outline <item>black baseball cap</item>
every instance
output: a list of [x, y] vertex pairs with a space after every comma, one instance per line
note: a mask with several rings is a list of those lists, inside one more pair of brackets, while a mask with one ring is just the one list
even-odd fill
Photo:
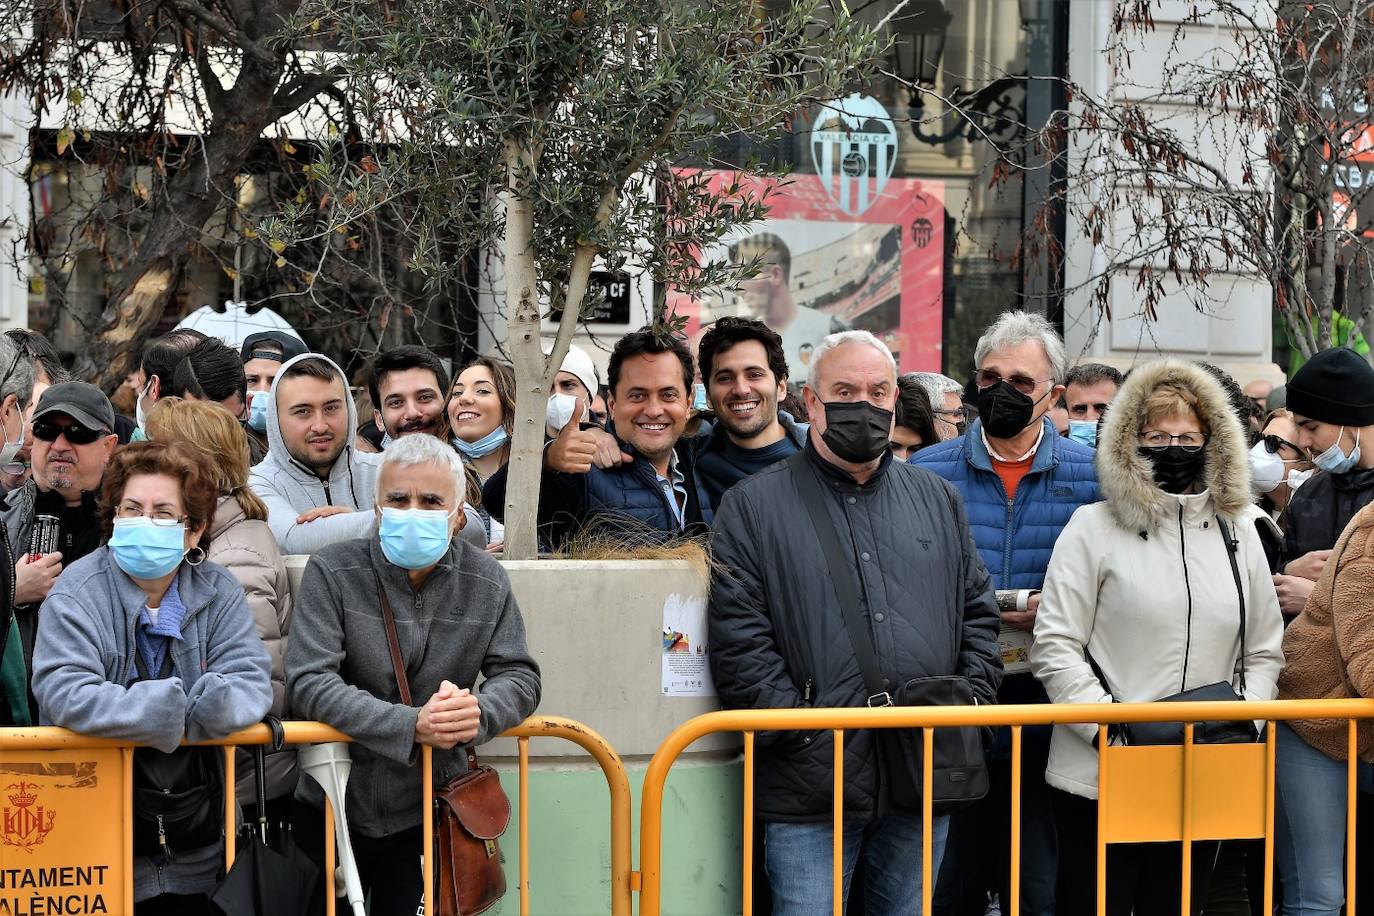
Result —
[[[265, 331], [252, 334], [245, 338], [241, 350], [241, 361], [245, 363], [252, 359], [258, 358], [284, 362], [295, 357], [309, 352], [308, 348], [299, 338], [281, 331]], [[264, 343], [275, 345], [281, 351], [280, 355], [270, 350], [259, 348]]]
[[52, 385], [43, 392], [35, 409], [32, 420], [37, 421], [51, 414], [65, 414], [87, 429], [113, 431], [115, 420], [114, 411], [108, 398], [100, 389], [86, 382], [72, 381]]

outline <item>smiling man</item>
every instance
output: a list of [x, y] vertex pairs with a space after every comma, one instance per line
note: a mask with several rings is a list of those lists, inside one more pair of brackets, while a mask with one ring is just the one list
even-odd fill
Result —
[[[608, 364], [610, 426], [621, 452], [632, 460], [607, 468], [592, 466], [584, 473], [550, 470], [547, 466], [542, 474], [538, 516], [543, 544], [558, 550], [580, 533], [661, 542], [707, 530], [713, 516], [710, 501], [694, 466], [692, 445], [681, 441], [687, 420], [694, 367], [692, 357], [682, 340], [647, 326], [619, 339]], [[507, 474], [503, 466], [483, 487], [483, 502], [495, 515], [504, 508]], [[582, 433], [575, 415], [547, 448], [556, 449], [562, 439]]]
[[[955, 488], [927, 472], [893, 459], [889, 447], [897, 389], [896, 363], [885, 345], [866, 331], [828, 335], [817, 347], [804, 398], [812, 421], [805, 450], [734, 486], [724, 497], [711, 539], [714, 559], [709, 615], [710, 664], [724, 708], [865, 707], [890, 694], [867, 689], [846, 617], [869, 635], [876, 672], [894, 693], [914, 678], [961, 676], [982, 701], [992, 702], [1002, 675], [996, 640], [997, 616], [991, 581], [975, 547]], [[854, 864], [863, 857], [868, 914], [915, 913], [921, 896], [922, 845], [930, 841], [933, 867], [938, 872], [949, 816], [934, 816], [931, 836], [924, 836], [914, 746], [897, 733], [857, 730], [845, 734], [843, 870], [846, 897]], [[774, 916], [818, 916], [831, 910], [834, 745], [829, 730], [809, 733], [760, 733], [754, 800], [764, 831], [764, 853]], [[859, 605], [843, 607], [835, 576], [849, 576]], [[839, 556], [823, 550], [822, 526], [833, 529]], [[818, 503], [812, 516], [804, 494], [813, 486]]]
[[384, 432], [383, 449], [393, 441], [409, 434], [422, 433], [440, 436], [443, 430], [448, 376], [436, 354], [423, 347], [406, 344], [381, 354], [374, 361], [368, 384], [371, 400], [381, 419]]
[[725, 492], [735, 484], [805, 447], [807, 428], [778, 406], [787, 392], [788, 368], [781, 337], [761, 321], [744, 318], [728, 317], [718, 320], [700, 339], [698, 354], [701, 375], [717, 420], [713, 429], [696, 440], [701, 449], [697, 461], [700, 476], [714, 506], [718, 506]]

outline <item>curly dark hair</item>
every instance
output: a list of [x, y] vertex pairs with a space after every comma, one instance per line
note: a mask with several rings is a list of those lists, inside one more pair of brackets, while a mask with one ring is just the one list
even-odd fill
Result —
[[1237, 417], [1247, 438], [1247, 447], [1252, 447], [1258, 439], [1255, 424], [1263, 421], [1263, 414], [1250, 399], [1245, 395], [1241, 386], [1232, 376], [1213, 364], [1203, 361], [1197, 361], [1197, 365], [1214, 378], [1223, 387], [1233, 412]]
[[775, 375], [775, 381], [786, 381], [790, 375], [780, 335], [759, 320], [733, 316], [725, 316], [714, 322], [701, 338], [697, 349], [697, 359], [702, 381], [709, 387], [716, 355], [742, 342], [757, 341], [763, 346], [770, 371]]
[[105, 469], [98, 506], [104, 539], [108, 540], [112, 534], [115, 511], [131, 478], [140, 475], [164, 475], [177, 480], [180, 485], [188, 531], [204, 525], [199, 546], [205, 549], [210, 541], [210, 522], [214, 515], [219, 497], [218, 473], [206, 456], [185, 442], [147, 442], [129, 443], [116, 451]]

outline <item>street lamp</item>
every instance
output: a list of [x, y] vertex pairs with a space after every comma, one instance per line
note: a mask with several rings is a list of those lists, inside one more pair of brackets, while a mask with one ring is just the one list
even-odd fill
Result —
[[[996, 143], [1009, 142], [1020, 132], [1024, 114], [1014, 101], [1013, 90], [1025, 87], [1025, 76], [1003, 77], [971, 92], [960, 86], [946, 87], [945, 95], [954, 118], [953, 125], [929, 132], [924, 124], [926, 94], [935, 88], [952, 14], [941, 0], [912, 0], [891, 20], [894, 70], [909, 88], [910, 97], [909, 112], [913, 135], [926, 144], [941, 145], [962, 136], [971, 141], [985, 136]], [[1042, 0], [1017, 0], [1023, 26], [1037, 15]]]

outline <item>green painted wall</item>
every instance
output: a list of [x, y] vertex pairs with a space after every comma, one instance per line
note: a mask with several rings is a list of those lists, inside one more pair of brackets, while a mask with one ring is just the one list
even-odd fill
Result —
[[[742, 765], [738, 760], [687, 760], [673, 766], [664, 795], [664, 916], [727, 916], [741, 911]], [[605, 916], [609, 911], [609, 794], [600, 768], [560, 768], [556, 764], [532, 761], [530, 772], [530, 913], [534, 916]], [[511, 826], [501, 841], [508, 880], [508, 894], [492, 912], [496, 916], [518, 916], [518, 774], [515, 766], [498, 767], [513, 807]], [[638, 868], [639, 805], [646, 762], [627, 763], [633, 802], [632, 867]]]

